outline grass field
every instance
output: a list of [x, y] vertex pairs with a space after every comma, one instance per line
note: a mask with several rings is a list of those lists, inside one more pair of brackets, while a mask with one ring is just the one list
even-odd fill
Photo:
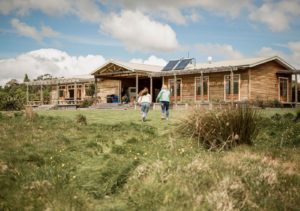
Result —
[[[23, 113], [0, 113], [0, 210], [237, 210], [300, 210], [300, 123], [292, 120], [296, 110], [262, 110], [258, 136], [252, 146], [240, 146], [229, 151], [211, 152], [204, 149], [194, 140], [180, 136], [176, 130], [177, 120], [186, 115], [188, 111], [172, 111], [170, 120], [160, 120], [160, 112], [150, 110], [148, 122], [141, 123], [139, 111], [129, 110], [110, 110], [40, 111], [36, 117], [28, 120]], [[75, 121], [78, 114], [85, 115], [88, 125]]]

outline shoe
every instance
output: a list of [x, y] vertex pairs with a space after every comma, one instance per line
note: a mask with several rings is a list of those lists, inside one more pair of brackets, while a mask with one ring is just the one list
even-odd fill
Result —
[[164, 118], [165, 120], [165, 116], [161, 116], [162, 121]]
[[144, 118], [143, 116], [142, 121], [145, 122], [146, 120], [145, 116]]

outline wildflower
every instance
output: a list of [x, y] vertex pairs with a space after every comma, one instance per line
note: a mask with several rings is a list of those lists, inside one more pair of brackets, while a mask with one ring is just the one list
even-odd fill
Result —
[[60, 166], [64, 167], [66, 165], [64, 163]]

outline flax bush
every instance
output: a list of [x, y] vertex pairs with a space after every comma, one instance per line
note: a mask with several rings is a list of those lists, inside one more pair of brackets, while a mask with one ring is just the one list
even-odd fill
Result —
[[76, 114], [76, 122], [81, 125], [87, 125], [87, 120], [86, 116], [82, 114], [78, 114], [77, 116]]
[[247, 106], [243, 107], [235, 108], [230, 108], [215, 110], [210, 111], [201, 109], [195, 109], [190, 112], [187, 117], [181, 120], [178, 127], [178, 131], [182, 134], [190, 137], [196, 139], [200, 143], [206, 148], [210, 150], [219, 150], [228, 149], [234, 146], [242, 144], [246, 144], [251, 145], [253, 140], [257, 134], [258, 129], [257, 124], [259, 117], [257, 110], [255, 110]]

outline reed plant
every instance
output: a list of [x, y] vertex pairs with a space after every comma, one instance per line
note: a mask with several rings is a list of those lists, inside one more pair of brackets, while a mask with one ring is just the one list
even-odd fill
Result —
[[206, 110], [197, 108], [190, 111], [190, 112], [185, 118], [181, 120], [177, 128], [179, 132], [184, 135], [196, 139], [200, 143], [206, 148], [210, 150], [220, 150], [232, 148], [234, 146], [242, 144], [246, 144], [251, 145], [253, 140], [257, 134], [258, 129], [257, 124], [259, 117], [257, 110], [253, 109], [248, 106], [233, 108], [232, 107], [228, 108], [212, 110]]

